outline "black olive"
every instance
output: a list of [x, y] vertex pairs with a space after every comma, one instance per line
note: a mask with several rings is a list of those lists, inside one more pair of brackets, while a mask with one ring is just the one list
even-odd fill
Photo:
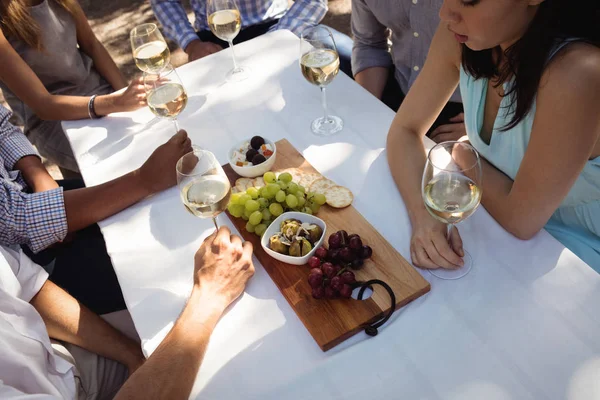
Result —
[[262, 145], [265, 144], [265, 140], [260, 136], [255, 136], [251, 139], [250, 143], [251, 147], [256, 150], [259, 150]]

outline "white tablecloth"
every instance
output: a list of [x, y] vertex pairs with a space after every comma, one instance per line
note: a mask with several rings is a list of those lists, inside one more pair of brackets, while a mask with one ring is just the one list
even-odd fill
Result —
[[[245, 294], [218, 323], [194, 387], [191, 398], [206, 399], [537, 399], [600, 399], [600, 276], [544, 231], [528, 242], [510, 236], [481, 208], [458, 228], [476, 265], [468, 276], [458, 281], [441, 281], [422, 271], [431, 284], [431, 292], [396, 313], [376, 338], [361, 333], [323, 354], [259, 263]], [[310, 121], [321, 113], [319, 89], [306, 83], [298, 68], [298, 39], [288, 31], [278, 31], [235, 47], [240, 61], [254, 70], [251, 78], [238, 84], [224, 84], [224, 75], [231, 66], [230, 52], [226, 50], [178, 69], [191, 98], [179, 121], [196, 144], [211, 150], [225, 164], [227, 150], [237, 142], [259, 133], [273, 140], [286, 138], [323, 174], [355, 192], [354, 206], [378, 229], [399, 252], [409, 259], [410, 222], [386, 163], [385, 138], [394, 113], [342, 73], [328, 88], [330, 110], [344, 119], [345, 129], [335, 137], [321, 138], [310, 134]], [[193, 218], [182, 206], [175, 187], [142, 202], [100, 224], [128, 306], [147, 355], [152, 353], [179, 315], [192, 285], [192, 255], [212, 228], [212, 221]], [[64, 124], [87, 185], [99, 184], [139, 167], [151, 152], [174, 133], [171, 122], [155, 120], [147, 109], [91, 121], [77, 121]], [[218, 221], [233, 227], [224, 215]]]

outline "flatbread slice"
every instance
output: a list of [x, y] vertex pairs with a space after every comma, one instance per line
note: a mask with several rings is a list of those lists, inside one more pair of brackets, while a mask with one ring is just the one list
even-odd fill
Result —
[[303, 172], [299, 184], [308, 190], [312, 184], [313, 183], [317, 180], [323, 178], [322, 174], [310, 172]]
[[330, 188], [336, 186], [335, 182], [325, 178], [320, 178], [322, 179], [318, 179], [312, 183], [308, 191], [314, 193], [319, 193], [324, 194], [327, 198], [326, 191]]
[[296, 168], [288, 168], [276, 171], [276, 173], [277, 179], [281, 173], [287, 172], [291, 174], [292, 176], [292, 182], [298, 183], [302, 177], [302, 172], [300, 169]]
[[235, 187], [241, 192], [245, 192], [248, 188], [253, 186], [253, 180], [248, 178], [240, 178], [236, 180]]
[[353, 201], [353, 195], [351, 191], [347, 188], [342, 186], [333, 186], [326, 190], [326, 193], [325, 193], [327, 204], [335, 208], [343, 208], [351, 205]]
[[252, 180], [253, 187], [257, 188], [261, 188], [265, 186], [266, 185], [264, 181], [263, 177], [257, 177]]

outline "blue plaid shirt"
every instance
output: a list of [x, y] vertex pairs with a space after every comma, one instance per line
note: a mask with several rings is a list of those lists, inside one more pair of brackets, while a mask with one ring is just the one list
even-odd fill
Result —
[[[300, 36], [301, 32], [308, 27], [318, 25], [328, 11], [327, 0], [295, 0], [293, 5], [288, 9], [288, 0], [236, 0], [242, 17], [242, 28], [278, 18], [282, 18], [270, 30], [283, 29], [288, 29]], [[206, 0], [190, 0], [195, 17], [195, 30], [190, 23], [180, 0], [150, 0], [152, 7], [157, 18], [163, 26], [166, 36], [177, 42], [181, 49], [185, 49], [191, 41], [199, 39], [195, 31], [209, 31], [206, 12]]]
[[39, 193], [26, 193], [27, 185], [19, 171], [13, 170], [14, 166], [21, 158], [31, 155], [37, 155], [36, 151], [21, 131], [9, 123], [10, 112], [0, 104], [0, 244], [4, 245], [27, 244], [32, 251], [36, 253], [53, 244], [64, 239], [67, 233], [67, 222], [62, 187]]

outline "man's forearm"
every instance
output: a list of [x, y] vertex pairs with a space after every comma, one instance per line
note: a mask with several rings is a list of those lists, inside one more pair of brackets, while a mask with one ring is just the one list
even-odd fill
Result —
[[98, 316], [92, 312], [63, 290], [50, 281], [46, 281], [36, 296], [30, 302], [41, 315], [43, 319], [50, 337], [59, 340], [74, 344], [104, 357], [118, 361], [129, 367], [137, 367], [143, 360], [143, 355], [138, 344], [118, 331]]
[[105, 219], [121, 211], [151, 194], [151, 191], [140, 182], [139, 171], [137, 170], [111, 181], [94, 187], [65, 191], [64, 194], [64, 200], [67, 218], [68, 228], [68, 232], [74, 232], [84, 228], [92, 224]]
[[50, 175], [38, 156], [30, 155], [22, 158], [15, 164], [14, 169], [20, 171], [23, 177], [33, 192], [40, 192], [53, 189], [58, 187], [58, 185], [54, 179]]
[[379, 99], [381, 99], [387, 82], [389, 72], [388, 68], [384, 67], [372, 67], [363, 70], [356, 74], [355, 79], [357, 83], [358, 83], [372, 94]]
[[194, 289], [184, 310], [173, 328], [158, 348], [149, 358], [126, 382], [117, 395], [115, 399], [187, 399], [190, 393], [208, 344], [210, 336], [226, 305], [215, 302], [215, 298], [210, 298], [202, 294], [200, 289]]

